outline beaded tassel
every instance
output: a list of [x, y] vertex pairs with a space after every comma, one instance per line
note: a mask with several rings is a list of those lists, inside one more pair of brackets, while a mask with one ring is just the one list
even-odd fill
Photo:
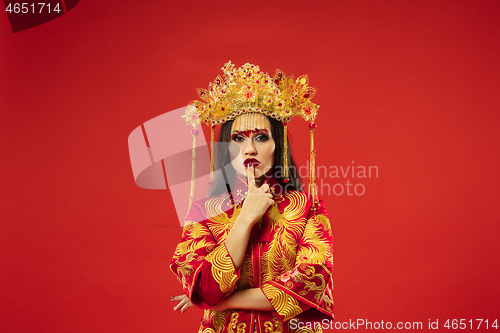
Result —
[[212, 124], [210, 127], [211, 127], [211, 139], [210, 148], [210, 164], [211, 166], [210, 171], [209, 184], [212, 185], [214, 184], [213, 176], [214, 168], [214, 133], [215, 125]]
[[192, 157], [192, 166], [191, 179], [191, 183], [188, 208], [186, 215], [186, 219], [189, 212], [194, 199], [195, 180], [196, 160], [196, 137], [198, 134], [198, 129], [194, 129], [190, 132], [193, 136]]
[[313, 203], [313, 208], [317, 208], [319, 201], [318, 197], [316, 181], [315, 172], [315, 158], [316, 152], [314, 148], [314, 130], [316, 129], [317, 125], [313, 122], [312, 121], [309, 125], [310, 131], [310, 167], [309, 165], [310, 173], [309, 185], [310, 187], [310, 192]]
[[289, 182], [288, 171], [288, 149], [287, 130], [287, 123], [284, 123], [284, 149], [283, 153], [284, 159], [283, 157], [284, 176], [284, 183], [288, 183]]

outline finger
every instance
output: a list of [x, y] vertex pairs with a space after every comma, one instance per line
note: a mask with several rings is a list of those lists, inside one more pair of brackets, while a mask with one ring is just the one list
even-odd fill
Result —
[[250, 164], [249, 164], [246, 170], [247, 170], [247, 178], [249, 187], [256, 187], [255, 182], [254, 170], [254, 166]]
[[173, 301], [179, 301], [183, 300], [186, 296], [187, 295], [178, 295], [180, 296], [175, 296], [170, 298], [172, 302]]
[[179, 309], [185, 304], [188, 302], [186, 299], [183, 299], [183, 300], [178, 303], [180, 304], [177, 304], [174, 308], [174, 310], [178, 310]]
[[263, 184], [261, 187], [261, 189], [262, 191], [267, 193], [268, 192], [270, 191], [269, 185], [267, 184]]
[[270, 193], [265, 193], [265, 196], [270, 199], [274, 198], [272, 197], [274, 196]]
[[191, 302], [189, 302], [185, 304], [182, 308], [180, 312], [182, 313], [184, 312], [189, 308], [193, 306]]

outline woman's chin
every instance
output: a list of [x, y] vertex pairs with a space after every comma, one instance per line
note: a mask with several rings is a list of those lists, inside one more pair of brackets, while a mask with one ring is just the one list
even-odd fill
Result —
[[267, 171], [265, 170], [263, 170], [255, 169], [255, 178], [257, 179], [261, 179], [266, 178], [270, 176], [271, 176], [272, 170], [270, 167]]

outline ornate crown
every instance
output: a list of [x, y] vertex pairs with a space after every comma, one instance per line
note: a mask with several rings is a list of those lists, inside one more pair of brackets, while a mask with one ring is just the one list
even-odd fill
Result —
[[217, 76], [213, 83], [209, 83], [208, 89], [197, 89], [198, 94], [204, 102], [196, 100], [189, 104], [184, 118], [194, 126], [201, 121], [215, 125], [224, 123], [246, 112], [258, 112], [286, 123], [293, 117], [298, 115], [310, 122], [314, 121], [319, 106], [310, 101], [316, 92], [315, 88], [309, 87], [308, 75], [302, 75], [296, 79], [292, 76], [287, 77], [283, 71], [277, 69], [273, 78], [260, 70], [259, 66], [247, 63], [237, 69], [230, 61], [223, 66], [223, 77]]
[[[199, 131], [194, 128], [202, 122], [210, 124], [211, 134], [211, 146], [210, 153], [211, 161], [210, 184], [213, 184], [214, 158], [214, 150], [213, 146], [215, 125], [222, 124], [245, 113], [260, 113], [283, 122], [284, 151], [287, 152], [287, 124], [291, 118], [298, 115], [310, 123], [310, 162], [309, 185], [314, 207], [317, 207], [318, 201], [315, 172], [315, 166], [314, 131], [317, 126], [314, 122], [319, 106], [311, 102], [316, 92], [315, 88], [309, 87], [308, 75], [302, 75], [296, 79], [292, 76], [288, 77], [278, 68], [273, 78], [261, 71], [257, 65], [247, 63], [237, 69], [230, 61], [222, 67], [223, 77], [217, 76], [213, 83], [209, 83], [208, 89], [197, 89], [198, 94], [204, 102], [196, 100], [188, 104], [185, 115], [182, 116], [188, 124], [193, 126], [191, 133], [193, 137], [191, 186], [189, 207], [191, 206], [194, 196], [195, 167], [196, 153], [196, 137]], [[288, 154], [284, 152], [283, 156], [284, 176], [284, 183], [288, 183]]]

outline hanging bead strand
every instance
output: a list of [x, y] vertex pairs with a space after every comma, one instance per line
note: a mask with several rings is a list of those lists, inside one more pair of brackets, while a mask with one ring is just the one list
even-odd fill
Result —
[[209, 184], [210, 186], [214, 185], [214, 175], [213, 177], [214, 169], [214, 133], [215, 125], [213, 124], [212, 123], [210, 127], [211, 129], [211, 134], [210, 153], [210, 171]]
[[195, 181], [196, 159], [196, 137], [199, 133], [198, 129], [193, 129], [192, 128], [191, 133], [193, 137], [192, 154], [192, 164], [191, 179], [191, 183], [189, 199], [188, 208], [187, 210], [185, 219], [186, 219], [192, 205], [194, 198]]
[[309, 168], [310, 176], [309, 182], [311, 198], [313, 202], [313, 208], [317, 208], [319, 202], [317, 190], [315, 171], [316, 169], [315, 164], [315, 160], [316, 152], [314, 146], [314, 131], [318, 126], [313, 122], [309, 123], [310, 133], [310, 164]]
[[289, 182], [288, 171], [288, 148], [287, 129], [287, 122], [285, 122], [283, 123], [284, 127], [284, 145], [283, 158], [284, 178], [284, 183], [288, 183]]

